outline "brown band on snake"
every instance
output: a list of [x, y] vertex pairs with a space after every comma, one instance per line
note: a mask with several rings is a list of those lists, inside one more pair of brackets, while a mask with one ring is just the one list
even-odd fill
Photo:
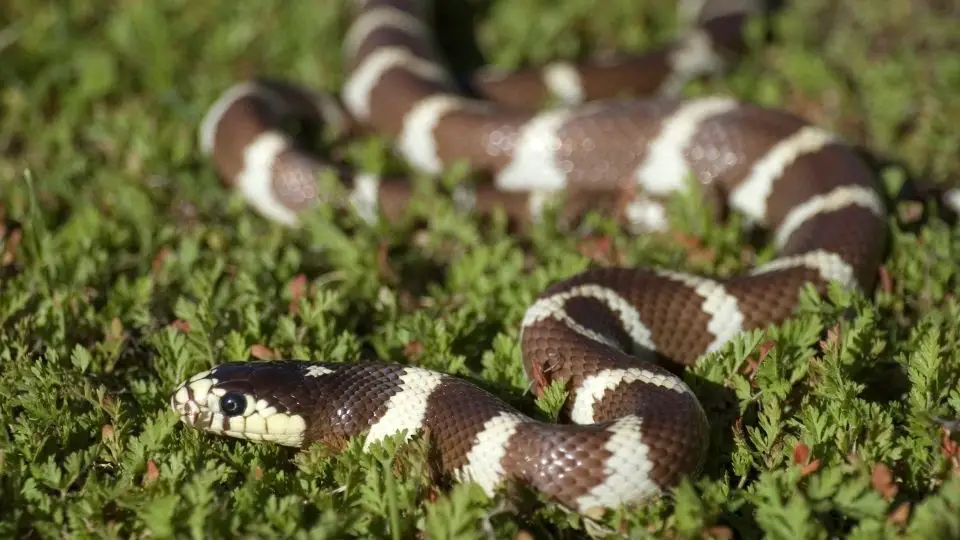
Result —
[[665, 46], [637, 55], [620, 55], [583, 62], [556, 62], [544, 68], [528, 68], [506, 72], [486, 70], [474, 78], [473, 85], [481, 96], [508, 106], [524, 109], [540, 108], [548, 99], [557, 99], [563, 103], [570, 105], [628, 95], [637, 96], [674, 95], [683, 83], [700, 76], [713, 74], [725, 69], [732, 59], [743, 53], [745, 49], [742, 32], [748, 16], [742, 13], [721, 16], [702, 22], [697, 30]]

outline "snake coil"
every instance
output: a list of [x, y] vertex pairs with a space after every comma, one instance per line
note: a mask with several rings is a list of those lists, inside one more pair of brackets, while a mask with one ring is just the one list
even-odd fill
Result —
[[[185, 423], [214, 433], [299, 447], [319, 441], [335, 447], [358, 435], [369, 445], [399, 431], [427, 431], [436, 450], [437, 470], [458, 480], [472, 480], [491, 493], [508, 478], [521, 481], [582, 514], [644, 501], [700, 470], [705, 459], [709, 429], [706, 414], [690, 388], [672, 372], [648, 360], [659, 357], [687, 365], [746, 330], [781, 322], [792, 315], [804, 283], [823, 291], [830, 281], [849, 288], [871, 289], [887, 242], [886, 210], [873, 173], [838, 137], [789, 113], [716, 96], [682, 101], [671, 96], [691, 77], [719, 68], [742, 47], [739, 36], [748, 13], [715, 13], [681, 39], [648, 54], [587, 65], [560, 62], [512, 74], [485, 73], [474, 81], [482, 100], [460, 92], [441, 60], [418, 0], [369, 0], [358, 2], [344, 44], [348, 73], [340, 101], [285, 83], [255, 80], [233, 86], [212, 106], [200, 129], [201, 144], [225, 181], [242, 192], [261, 215], [292, 226], [313, 205], [338, 201], [317, 179], [323, 173], [339, 177], [351, 208], [368, 221], [401, 215], [413, 193], [409, 180], [358, 173], [301, 150], [279, 124], [288, 117], [316, 119], [347, 133], [364, 126], [394, 139], [398, 154], [417, 171], [434, 174], [463, 159], [486, 178], [457, 188], [453, 199], [462, 211], [486, 212], [498, 207], [517, 220], [537, 220], [556, 194], [564, 193], [563, 212], [603, 209], [636, 232], [666, 228], [664, 199], [688, 189], [687, 176], [694, 175], [704, 193], [771, 234], [778, 257], [741, 276], [717, 279], [661, 269], [595, 268], [548, 287], [527, 310], [522, 322], [521, 343], [524, 367], [539, 393], [554, 380], [566, 381], [569, 396], [560, 425], [535, 421], [464, 380], [421, 368], [376, 362], [336, 364], [279, 361], [223, 364], [189, 378], [170, 398]], [[610, 99], [624, 88], [656, 96], [635, 100]], [[551, 93], [565, 105], [540, 111], [534, 106]]]

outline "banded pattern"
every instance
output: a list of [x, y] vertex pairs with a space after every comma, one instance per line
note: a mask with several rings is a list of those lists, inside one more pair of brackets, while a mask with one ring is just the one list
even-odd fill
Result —
[[[424, 369], [377, 362], [327, 364], [293, 361], [225, 363], [191, 378], [176, 390], [170, 401], [186, 423], [219, 434], [298, 447], [318, 441], [336, 449], [343, 448], [350, 438], [363, 436], [364, 448], [390, 435], [425, 433], [438, 454], [437, 472], [451, 480], [476, 482], [492, 496], [508, 477], [519, 479], [581, 512], [591, 514], [656, 493], [661, 484], [698, 466], [707, 433], [706, 419], [691, 391], [677, 378], [636, 367], [623, 370], [602, 370], [591, 376], [577, 394], [576, 414], [591, 424], [587, 428], [536, 421], [516, 411], [496, 397], [460, 379]], [[665, 420], [621, 413], [636, 409], [640, 395], [657, 402], [656, 407], [674, 411], [675, 421], [688, 422], [694, 431], [673, 426], [676, 440], [653, 439], [644, 428], [661, 424]], [[658, 384], [662, 395], [648, 391], [637, 393], [637, 385]], [[674, 454], [677, 446], [697, 448], [693, 455]], [[657, 465], [657, 459], [670, 458], [666, 468]], [[261, 412], [264, 404], [270, 404], [267, 412]]]
[[[408, 180], [355, 172], [302, 150], [279, 126], [289, 116], [326, 124], [346, 135], [364, 127], [393, 138], [397, 152], [416, 170], [434, 174], [463, 159], [487, 180], [458, 187], [453, 197], [458, 210], [484, 213], [500, 207], [516, 220], [537, 220], [546, 203], [561, 192], [564, 213], [605, 210], [636, 231], [667, 227], [665, 198], [689, 190], [691, 176], [706, 202], [737, 211], [772, 235], [779, 257], [746, 274], [722, 280], [661, 269], [595, 268], [551, 285], [528, 310], [522, 322], [521, 343], [524, 367], [539, 394], [553, 381], [564, 381], [570, 394], [559, 425], [535, 421], [465, 381], [419, 368], [380, 363], [322, 364], [289, 361], [223, 364], [184, 382], [173, 394], [172, 404], [186, 423], [214, 433], [297, 446], [320, 442], [339, 448], [351, 437], [365, 437], [366, 446], [401, 431], [426, 433], [434, 447], [437, 471], [454, 479], [475, 481], [490, 494], [507, 479], [521, 480], [562, 504], [586, 513], [653, 498], [703, 467], [709, 422], [693, 391], [661, 363], [691, 364], [746, 330], [781, 322], [792, 314], [802, 285], [810, 283], [822, 291], [831, 280], [852, 288], [871, 289], [887, 242], [886, 209], [871, 170], [839, 138], [791, 114], [719, 96], [680, 101], [676, 92], [690, 78], [721, 69], [742, 50], [741, 29], [751, 10], [731, 10], [706, 0], [698, 22], [684, 37], [648, 54], [579, 65], [561, 62], [508, 74], [487, 71], [473, 81], [481, 97], [461, 93], [443, 64], [418, 0], [369, 0], [358, 2], [344, 45], [348, 74], [340, 101], [289, 84], [248, 80], [227, 91], [211, 108], [201, 127], [201, 143], [224, 180], [241, 191], [265, 217], [294, 226], [300, 214], [317, 204], [345, 204], [369, 222], [401, 216], [412, 194]], [[539, 111], [534, 106], [551, 92], [564, 106]], [[649, 96], [638, 100], [608, 100], [624, 89]], [[319, 181], [323, 175], [340, 180], [343, 188]]]

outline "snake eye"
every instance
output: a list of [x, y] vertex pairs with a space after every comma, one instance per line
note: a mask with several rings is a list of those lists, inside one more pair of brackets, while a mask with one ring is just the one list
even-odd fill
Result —
[[222, 396], [220, 402], [220, 407], [224, 414], [228, 417], [236, 416], [242, 414], [246, 408], [246, 397], [242, 394], [235, 392], [229, 392]]

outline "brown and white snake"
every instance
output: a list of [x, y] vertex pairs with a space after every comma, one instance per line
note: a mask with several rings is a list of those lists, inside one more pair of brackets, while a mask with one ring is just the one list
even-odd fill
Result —
[[[847, 288], [872, 289], [887, 244], [886, 209], [874, 174], [840, 138], [791, 114], [716, 96], [683, 101], [672, 97], [687, 79], [719, 68], [742, 48], [740, 33], [748, 12], [715, 13], [682, 38], [657, 51], [622, 61], [579, 66], [562, 62], [512, 75], [484, 75], [475, 82], [482, 98], [466, 97], [443, 65], [418, 0], [368, 0], [357, 5], [344, 45], [348, 76], [339, 101], [287, 83], [251, 80], [231, 88], [213, 105], [201, 128], [202, 149], [211, 155], [219, 174], [267, 218], [292, 226], [313, 205], [338, 203], [340, 190], [327, 190], [317, 178], [328, 173], [341, 180], [348, 203], [368, 222], [402, 215], [412, 194], [410, 181], [355, 172], [301, 150], [279, 124], [290, 117], [322, 121], [344, 132], [363, 126], [392, 138], [399, 155], [419, 172], [436, 174], [463, 159], [487, 179], [457, 188], [454, 199], [461, 210], [483, 213], [498, 207], [517, 220], [537, 220], [554, 194], [563, 193], [564, 212], [606, 211], [636, 232], [666, 228], [665, 199], [689, 189], [688, 176], [693, 175], [707, 200], [719, 201], [771, 235], [779, 256], [743, 275], [721, 280], [663, 269], [597, 268], [552, 285], [528, 309], [522, 321], [521, 343], [524, 366], [538, 393], [553, 381], [565, 381], [569, 396], [561, 425], [536, 421], [465, 381], [422, 368], [378, 362], [348, 364], [275, 361], [226, 363], [194, 376], [177, 388], [170, 400], [186, 424], [222, 435], [302, 447], [318, 441], [339, 448], [351, 437], [365, 437], [366, 446], [402, 430], [427, 433], [436, 451], [436, 470], [459, 481], [472, 480], [491, 493], [507, 479], [519, 480], [582, 514], [645, 501], [699, 471], [707, 453], [708, 419], [696, 396], [678, 376], [648, 360], [656, 358], [687, 365], [720, 348], [743, 331], [782, 322], [793, 314], [802, 285], [813, 284], [821, 293], [831, 280]], [[538, 112], [534, 106], [551, 93], [565, 105]], [[623, 89], [654, 95], [646, 100], [612, 99]]]

